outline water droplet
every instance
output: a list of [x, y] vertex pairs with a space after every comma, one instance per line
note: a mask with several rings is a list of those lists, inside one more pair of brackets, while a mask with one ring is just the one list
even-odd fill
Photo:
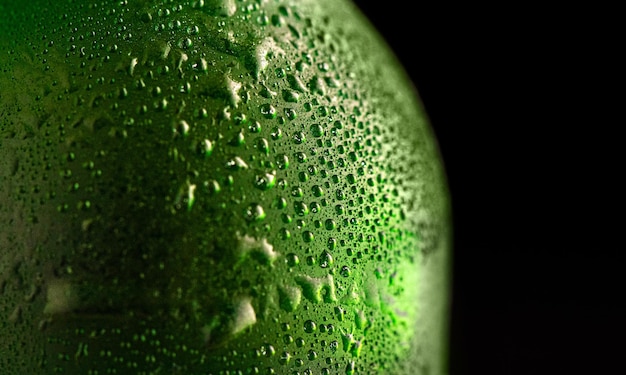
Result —
[[263, 26], [264, 26], [268, 25], [269, 21], [269, 17], [265, 14], [261, 14], [257, 19], [257, 23], [258, 23]]
[[317, 330], [317, 326], [315, 322], [311, 320], [308, 320], [304, 322], [304, 331], [307, 333], [312, 333]]
[[193, 41], [189, 38], [181, 38], [177, 44], [178, 47], [182, 49], [188, 49], [192, 47], [193, 45]]
[[295, 132], [293, 136], [293, 139], [296, 144], [301, 144], [305, 142], [306, 142], [306, 138], [303, 132]]
[[270, 357], [274, 355], [275, 355], [275, 348], [270, 344], [266, 343], [261, 346], [261, 353], [263, 356]]
[[276, 164], [280, 170], [284, 170], [288, 168], [289, 166], [289, 160], [287, 155], [283, 154], [280, 154], [276, 155]]
[[309, 212], [308, 206], [304, 202], [300, 201], [296, 201], [295, 203], [294, 201], [294, 209], [297, 215], [302, 216], [307, 215]]
[[187, 210], [191, 210], [192, 207], [195, 201], [195, 196], [196, 184], [190, 184], [188, 180], [180, 189], [174, 201], [174, 206], [176, 209], [180, 209], [184, 206], [186, 206]]
[[128, 71], [131, 76], [133, 75], [136, 67], [138, 63], [138, 58], [132, 58], [130, 64], [129, 69]]
[[229, 143], [229, 145], [236, 147], [241, 146], [245, 144], [245, 136], [243, 130], [241, 130], [235, 134], [232, 138]]
[[291, 88], [296, 91], [304, 93], [307, 91], [306, 86], [298, 77], [292, 74], [288, 74], [287, 78]]
[[284, 55], [284, 51], [278, 46], [273, 38], [267, 37], [260, 42], [256, 47], [254, 52], [255, 70], [255, 74], [258, 76], [269, 64], [269, 59], [277, 55]]
[[297, 92], [292, 90], [283, 90], [283, 99], [287, 102], [295, 103], [299, 102], [300, 98], [300, 93]]
[[260, 133], [262, 128], [260, 123], [257, 121], [251, 121], [248, 126], [249, 131], [252, 133]]
[[237, 156], [232, 156], [232, 157], [228, 159], [226, 163], [226, 167], [231, 170], [238, 170], [247, 169], [248, 165], [241, 158]]
[[333, 219], [326, 219], [326, 222], [324, 222], [324, 227], [328, 230], [332, 230], [336, 228], [337, 226], [337, 225]]
[[254, 178], [254, 186], [258, 189], [264, 191], [268, 190], [274, 186], [276, 181], [276, 171], [272, 171], [271, 173], [258, 173]]
[[307, 182], [309, 178], [308, 174], [306, 172], [302, 171], [298, 173], [298, 177], [299, 181], [303, 182]]
[[210, 181], [205, 181], [203, 184], [205, 190], [209, 192], [211, 194], [215, 194], [220, 192], [221, 188], [219, 184], [216, 180], [208, 180]]
[[295, 110], [291, 108], [286, 108], [285, 111], [285, 115], [287, 116], [288, 120], [292, 121], [296, 119], [297, 118], [297, 114]]
[[355, 323], [357, 328], [362, 330], [366, 328], [369, 324], [369, 322], [363, 310], [356, 310], [354, 320], [355, 318]]
[[292, 312], [296, 310], [300, 303], [301, 299], [302, 293], [300, 289], [296, 287], [285, 286], [281, 286], [278, 288], [279, 296], [279, 304], [282, 309], [288, 312]]
[[283, 25], [284, 23], [284, 19], [279, 15], [275, 14], [271, 16], [271, 22], [273, 26], [279, 27]]
[[355, 373], [355, 363], [354, 361], [350, 361], [346, 366], [345, 373], [347, 375], [354, 375]]
[[289, 230], [285, 228], [281, 228], [279, 232], [279, 234], [282, 240], [288, 240], [290, 237], [291, 239], [291, 234]]
[[287, 181], [288, 180], [283, 179], [279, 179], [278, 182], [278, 187], [282, 190], [283, 190], [287, 189], [288, 185], [289, 185]]
[[299, 163], [304, 163], [307, 161], [307, 157], [305, 153], [303, 152], [296, 152], [294, 155], [296, 159]]
[[283, 134], [281, 129], [277, 127], [274, 127], [271, 132], [270, 134], [273, 140], [279, 140], [281, 137], [282, 139], [282, 134]]
[[333, 302], [337, 301], [333, 276], [328, 274], [326, 277], [315, 278], [304, 275], [300, 275], [295, 278], [296, 283], [302, 287], [304, 297], [314, 303], [327, 302]]
[[148, 23], [152, 21], [153, 17], [151, 13], [147, 11], [144, 11], [141, 16], [141, 20], [146, 23]]
[[312, 361], [316, 359], [318, 355], [313, 349], [310, 349], [307, 354], [307, 358]]
[[319, 259], [319, 261], [320, 267], [325, 268], [332, 266], [333, 262], [333, 259], [331, 254], [326, 251], [324, 251], [320, 254]]
[[205, 157], [206, 157], [210, 156], [213, 150], [213, 144], [209, 139], [199, 140], [196, 146], [196, 150], [199, 155]]
[[307, 256], [306, 259], [306, 264], [310, 266], [312, 266], [316, 264], [316, 258], [312, 256]]
[[[284, 365], [289, 363], [291, 357], [290, 353], [286, 352], [283, 352], [281, 355], [280, 359], [280, 363]], [[286, 336], [286, 337], [290, 337], [293, 341], [293, 337], [292, 339], [291, 336], [287, 335]]]
[[289, 253], [286, 257], [287, 263], [289, 267], [293, 267], [297, 266], [300, 262], [299, 258], [296, 254], [292, 253]]
[[244, 212], [244, 214], [245, 218], [250, 222], [265, 220], [266, 214], [261, 204], [253, 203], [247, 206]]
[[335, 206], [335, 211], [337, 215], [343, 215], [345, 210], [343, 205], [339, 204]]
[[322, 96], [326, 96], [326, 86], [324, 80], [317, 76], [313, 76], [309, 82], [309, 86], [312, 92]]
[[345, 311], [342, 307], [338, 306], [337, 305], [334, 309], [335, 315], [338, 321], [343, 321], [345, 317]]
[[344, 192], [340, 189], [337, 190], [335, 195], [337, 200], [342, 200], [346, 197], [345, 196]]
[[298, 186], [294, 186], [291, 190], [291, 195], [296, 198], [300, 198], [303, 197], [304, 193], [303, 189], [302, 188]]
[[314, 238], [314, 236], [312, 232], [307, 230], [308, 231], [304, 231], [302, 234], [303, 241], [307, 243], [312, 242]]
[[262, 97], [269, 99], [270, 99], [276, 96], [278, 94], [267, 87], [268, 86], [263, 85], [262, 88], [259, 93]]
[[264, 263], [271, 264], [279, 255], [279, 253], [275, 251], [272, 245], [268, 242], [266, 238], [258, 239], [247, 235], [241, 236], [238, 235], [238, 241], [235, 252], [240, 261], [244, 259], [250, 254], [255, 256]]
[[301, 348], [305, 346], [306, 343], [304, 339], [300, 337], [297, 337], [295, 341], [297, 347]]
[[349, 277], [351, 273], [351, 271], [349, 267], [347, 266], [343, 266], [340, 271], [340, 275], [344, 277]]
[[255, 140], [254, 147], [260, 152], [267, 155], [269, 152], [269, 142], [264, 138], [260, 137]]
[[239, 95], [239, 91], [243, 85], [241, 83], [233, 80], [227, 76], [225, 78], [225, 85], [228, 93], [228, 97], [232, 106], [236, 108], [241, 100]]
[[276, 197], [273, 203], [273, 206], [278, 209], [283, 209], [287, 207], [287, 200], [283, 197]]
[[314, 137], [318, 138], [324, 136], [324, 132], [325, 134], [323, 127], [319, 124], [313, 124], [310, 126], [310, 130]]
[[233, 313], [231, 326], [230, 329], [230, 334], [234, 336], [241, 332], [247, 328], [253, 325], [257, 322], [256, 314], [249, 297], [243, 297], [235, 304], [235, 308]]

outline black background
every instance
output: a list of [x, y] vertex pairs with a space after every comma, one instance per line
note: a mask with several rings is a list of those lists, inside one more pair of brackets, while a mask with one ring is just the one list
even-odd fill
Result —
[[604, 116], [601, 83], [613, 80], [599, 45], [597, 27], [590, 24], [592, 12], [567, 13], [565, 9], [526, 6], [486, 7], [373, 1], [355, 1], [389, 43], [416, 85], [439, 142], [448, 177], [453, 202], [455, 235], [450, 375], [479, 374], [587, 374], [624, 373], [626, 312], [623, 279], [626, 247], [614, 239], [623, 222], [616, 196], [616, 182], [621, 170], [611, 165], [616, 159], [610, 129], [625, 125]]

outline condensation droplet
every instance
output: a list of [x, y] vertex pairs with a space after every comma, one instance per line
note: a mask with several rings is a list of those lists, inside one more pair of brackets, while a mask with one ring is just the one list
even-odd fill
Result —
[[236, 303], [233, 315], [232, 326], [230, 330], [232, 335], [235, 335], [249, 327], [253, 325], [257, 322], [256, 314], [249, 297], [246, 297], [241, 299]]
[[329, 252], [325, 251], [321, 253], [319, 257], [319, 261], [320, 267], [325, 268], [331, 267], [333, 263], [333, 259], [332, 256]]
[[209, 139], [206, 139], [198, 141], [196, 148], [198, 154], [204, 157], [206, 157], [210, 156], [213, 150], [213, 144]]
[[265, 172], [256, 174], [254, 178], [254, 186], [258, 189], [264, 191], [268, 190], [274, 186], [276, 182], [276, 170], [269, 173]]
[[335, 290], [334, 280], [332, 275], [328, 275], [325, 277], [321, 277], [317, 278], [304, 275], [295, 276], [296, 283], [302, 287], [304, 297], [314, 303], [327, 302], [333, 302], [337, 301]]
[[282, 309], [288, 312], [292, 312], [296, 310], [300, 303], [301, 299], [302, 293], [300, 289], [296, 287], [285, 286], [281, 286], [278, 288], [279, 296], [279, 304]]
[[233, 156], [227, 160], [226, 165], [227, 168], [234, 171], [238, 170], [247, 169], [248, 167], [247, 163], [244, 160], [237, 156]]
[[225, 77], [225, 85], [227, 89], [228, 95], [231, 105], [236, 108], [238, 105], [241, 99], [239, 95], [239, 90], [241, 89], [242, 85], [241, 83], [233, 80], [229, 77]]
[[245, 217], [249, 222], [260, 221], [266, 218], [266, 214], [264, 210], [264, 209], [260, 204], [256, 203], [252, 203], [244, 210]]
[[304, 322], [304, 331], [307, 333], [312, 333], [317, 330], [317, 326], [315, 322], [311, 320], [308, 320]]
[[278, 46], [273, 38], [267, 37], [260, 42], [256, 47], [254, 52], [255, 70], [255, 74], [258, 76], [269, 64], [269, 59], [276, 55], [283, 55], [286, 53]]
[[239, 259], [242, 260], [250, 254], [254, 254], [264, 263], [272, 264], [277, 257], [278, 257], [279, 253], [275, 251], [273, 246], [268, 241], [266, 238], [259, 239], [246, 235], [242, 236], [238, 235], [237, 244], [235, 251]]

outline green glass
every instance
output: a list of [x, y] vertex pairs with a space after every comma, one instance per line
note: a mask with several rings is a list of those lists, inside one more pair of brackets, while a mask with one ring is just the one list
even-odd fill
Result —
[[442, 374], [446, 373], [451, 220], [447, 186], [437, 144], [417, 94], [398, 60], [352, 2], [333, 0], [265, 0], [21, 1], [0, 0], [0, 374], [53, 374]]

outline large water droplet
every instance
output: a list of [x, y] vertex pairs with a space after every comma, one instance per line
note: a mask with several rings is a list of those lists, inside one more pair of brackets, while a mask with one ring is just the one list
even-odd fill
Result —
[[333, 262], [333, 260], [332, 256], [329, 252], [325, 251], [324, 251], [320, 254], [319, 259], [319, 261], [320, 267], [325, 268], [332, 266]]
[[337, 301], [335, 290], [334, 280], [332, 275], [328, 275], [325, 277], [315, 278], [304, 275], [300, 275], [295, 278], [296, 283], [302, 287], [303, 295], [309, 300], [314, 303], [327, 302], [333, 302]]
[[242, 85], [241, 83], [233, 80], [229, 77], [225, 77], [225, 84], [228, 94], [228, 95], [231, 105], [236, 108], [238, 105], [241, 99], [239, 95], [239, 90], [241, 89]]
[[283, 286], [278, 287], [279, 297], [279, 304], [282, 309], [288, 312], [292, 312], [296, 310], [301, 301], [302, 292], [298, 287]]
[[273, 57], [279, 55], [284, 55], [285, 52], [278, 46], [273, 38], [267, 37], [260, 42], [256, 47], [254, 52], [255, 72], [257, 76], [269, 65], [269, 60]]
[[242, 260], [250, 254], [255, 256], [264, 263], [271, 264], [278, 257], [279, 253], [275, 251], [272, 245], [268, 242], [266, 238], [258, 239], [247, 235], [241, 236], [238, 235], [237, 241], [238, 240], [235, 252], [240, 260]]
[[271, 173], [263, 172], [257, 173], [254, 178], [254, 186], [258, 189], [264, 191], [268, 190], [274, 186], [276, 182], [276, 171], [272, 171]]
[[232, 319], [232, 325], [230, 331], [231, 335], [235, 335], [256, 323], [257, 320], [255, 311], [251, 303], [251, 299], [248, 297], [244, 297], [246, 298], [242, 298], [236, 303]]

